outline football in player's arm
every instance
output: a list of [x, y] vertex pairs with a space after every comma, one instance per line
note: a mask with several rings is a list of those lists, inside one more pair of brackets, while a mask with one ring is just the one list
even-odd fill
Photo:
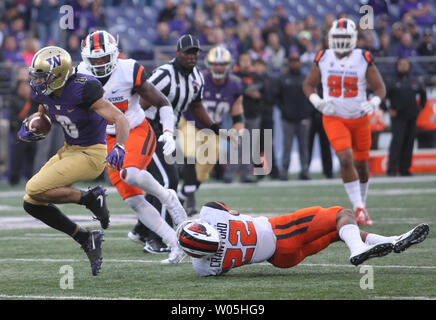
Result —
[[[105, 160], [116, 166], [123, 163], [124, 153], [107, 153], [105, 135], [107, 121], [112, 121], [117, 128], [117, 144], [124, 145], [129, 133], [129, 124], [123, 113], [103, 98], [103, 90], [101, 84], [94, 77], [82, 74], [73, 73], [71, 57], [64, 49], [57, 47], [45, 47], [37, 52], [33, 57], [30, 68], [30, 83], [32, 90], [32, 99], [42, 106], [38, 109], [63, 127], [66, 144], [27, 182], [23, 205], [26, 212], [53, 228], [69, 235], [81, 245], [89, 259], [93, 275], [98, 275], [102, 261], [101, 246], [104, 232], [97, 230], [90, 231], [81, 227], [66, 216], [53, 204], [64, 203], [75, 203], [86, 206], [96, 217], [104, 229], [108, 228], [110, 215], [106, 203], [105, 189], [101, 185], [85, 191], [70, 187], [76, 182], [93, 180], [103, 172]], [[42, 137], [34, 137], [24, 124], [18, 134], [18, 138], [28, 142]]]

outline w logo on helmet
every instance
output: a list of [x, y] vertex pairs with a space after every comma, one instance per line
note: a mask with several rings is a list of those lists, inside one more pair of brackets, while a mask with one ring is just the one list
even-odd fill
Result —
[[207, 235], [207, 234], [205, 226], [204, 226], [200, 224], [195, 224], [188, 228], [188, 230], [201, 234], [206, 235]]
[[61, 57], [59, 53], [57, 56], [50, 57], [45, 60], [54, 68], [56, 68], [56, 67], [61, 65], [62, 64], [61, 59]]

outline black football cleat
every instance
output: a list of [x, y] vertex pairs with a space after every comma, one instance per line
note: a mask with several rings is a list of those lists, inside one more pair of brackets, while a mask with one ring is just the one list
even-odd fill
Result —
[[190, 217], [194, 215], [199, 212], [196, 209], [196, 202], [195, 193], [189, 193], [185, 196], [187, 196], [186, 203], [186, 212], [188, 217]]
[[393, 249], [393, 244], [391, 243], [381, 243], [373, 245], [367, 246], [361, 250], [350, 257], [350, 263], [356, 266], [362, 263], [371, 258], [384, 256], [390, 253]]
[[97, 186], [87, 192], [84, 196], [84, 203], [88, 209], [92, 211], [95, 215], [95, 219], [99, 220], [102, 228], [107, 229], [109, 225], [110, 221], [110, 216], [109, 211], [106, 204], [106, 190], [101, 186]]
[[152, 238], [147, 240], [145, 245], [143, 249], [144, 253], [161, 254], [169, 253], [171, 251], [169, 247], [165, 244], [164, 244], [160, 238]]
[[135, 231], [133, 230], [129, 232], [127, 238], [128, 236], [128, 239], [134, 242], [142, 245], [143, 246], [147, 245], [146, 244], [147, 239], [145, 236], [141, 235]]
[[395, 253], [400, 253], [408, 248], [413, 245], [421, 242], [424, 241], [429, 233], [429, 225], [427, 224], [420, 224], [411, 230], [399, 236], [393, 243], [394, 246], [393, 249]]
[[90, 262], [93, 276], [97, 276], [100, 270], [103, 258], [102, 257], [102, 250], [101, 250], [103, 238], [103, 231], [99, 230], [92, 230], [88, 239], [82, 246], [83, 251], [84, 250], [87, 255]]

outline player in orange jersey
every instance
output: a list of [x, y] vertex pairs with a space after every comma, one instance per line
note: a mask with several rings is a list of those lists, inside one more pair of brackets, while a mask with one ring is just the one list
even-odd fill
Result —
[[[369, 51], [355, 49], [357, 38], [357, 31], [354, 22], [349, 19], [340, 19], [334, 21], [329, 33], [329, 49], [321, 50], [317, 55], [313, 65], [303, 84], [304, 92], [316, 109], [323, 113], [323, 124], [328, 138], [340, 162], [340, 171], [346, 192], [353, 206], [357, 221], [361, 225], [372, 225], [372, 221], [366, 210], [366, 199], [368, 190], [369, 170], [368, 163], [371, 144], [371, 132], [369, 115], [379, 106], [386, 93], [385, 85]], [[366, 92], [368, 84], [373, 92], [373, 97], [368, 101]], [[317, 94], [316, 89], [322, 83], [323, 99]]]
[[368, 259], [387, 255], [392, 251], [399, 253], [416, 244], [424, 241], [429, 232], [429, 226], [423, 223], [405, 233], [398, 236], [384, 236], [359, 230], [354, 213], [350, 210], [337, 206], [328, 208], [316, 207], [303, 208], [292, 213], [274, 217], [254, 216], [239, 213], [230, 209], [222, 202], [209, 202], [201, 208], [199, 219], [195, 220], [187, 220], [180, 225], [177, 230], [178, 245], [192, 258], [192, 262], [195, 272], [201, 276], [209, 276], [223, 274], [233, 268], [249, 264], [267, 261], [277, 268], [288, 268], [298, 265], [307, 257], [317, 253], [326, 248], [333, 242], [341, 240], [346, 244], [350, 251], [350, 263], [357, 266]]
[[119, 59], [118, 42], [111, 34], [103, 30], [98, 30], [89, 34], [82, 43], [82, 55], [83, 61], [77, 66], [77, 70], [85, 74], [91, 74], [101, 82], [104, 90], [104, 98], [111, 102], [123, 112], [129, 122], [130, 130], [128, 138], [124, 146], [117, 144], [115, 140], [115, 136], [118, 129], [113, 123], [108, 123], [106, 130], [106, 136], [108, 151], [114, 150], [118, 153], [125, 154], [124, 160], [117, 168], [107, 164], [108, 173], [111, 183], [117, 188], [118, 192], [128, 206], [132, 209], [139, 220], [166, 240], [171, 250], [169, 258], [162, 261], [163, 264], [179, 263], [184, 257], [183, 252], [177, 247], [174, 229], [161, 217], [159, 213], [144, 197], [144, 191], [155, 195], [161, 202], [165, 204], [176, 225], [182, 222], [187, 216], [185, 211], [179, 200], [175, 191], [165, 188], [146, 170], [154, 154], [157, 142], [164, 142], [164, 148], [172, 152], [175, 148], [175, 142], [172, 135], [162, 135], [157, 138], [145, 115], [139, 102], [140, 98], [149, 101], [159, 108], [164, 128], [172, 132], [174, 128], [174, 121], [173, 110], [168, 99], [147, 80], [146, 73], [143, 66], [133, 59]]

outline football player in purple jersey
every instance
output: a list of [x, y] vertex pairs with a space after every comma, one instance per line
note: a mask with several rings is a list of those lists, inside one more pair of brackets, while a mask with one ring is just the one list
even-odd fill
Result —
[[[234, 129], [238, 132], [244, 127], [242, 96], [242, 87], [241, 80], [237, 77], [230, 74], [232, 59], [230, 52], [224, 47], [218, 46], [211, 49], [208, 53], [205, 59], [205, 63], [206, 67], [203, 104], [207, 112], [214, 123], [221, 125], [224, 115], [231, 114]], [[179, 128], [184, 137], [184, 143], [181, 143], [185, 158], [195, 159], [195, 161], [187, 161], [182, 170], [182, 175], [184, 183], [179, 194], [179, 198], [186, 201], [186, 210], [189, 217], [196, 213], [195, 202], [195, 191], [199, 189], [200, 184], [208, 180], [211, 172], [218, 159], [219, 153], [219, 141], [217, 136], [206, 134], [202, 142], [196, 145], [192, 145], [188, 142], [195, 141], [198, 131], [205, 128], [188, 109], [179, 123]], [[200, 147], [204, 148], [206, 145], [208, 149], [215, 150], [215, 156], [210, 159], [198, 159], [197, 151]], [[196, 135], [191, 137], [191, 133]], [[195, 129], [193, 124], [195, 121]]]
[[[106, 229], [109, 224], [109, 211], [106, 205], [106, 193], [101, 185], [84, 192], [71, 186], [76, 182], [94, 180], [104, 171], [106, 161], [111, 166], [121, 168], [124, 157], [124, 146], [129, 133], [129, 123], [124, 114], [112, 104], [103, 98], [103, 91], [101, 83], [95, 77], [73, 72], [71, 58], [68, 52], [61, 48], [52, 46], [43, 48], [36, 53], [30, 65], [30, 83], [32, 90], [32, 100], [40, 104], [39, 111], [45, 114], [54, 122], [58, 122], [63, 128], [66, 143], [27, 183], [23, 206], [26, 212], [53, 228], [69, 235], [81, 245], [90, 260], [93, 275], [98, 275], [102, 262], [101, 245], [104, 233], [100, 230], [89, 231], [81, 227], [61, 212], [54, 204], [65, 203], [75, 203], [86, 206], [96, 217], [100, 221], [102, 228]], [[114, 123], [117, 129], [116, 144], [111, 153], [107, 154], [105, 135], [108, 120]], [[18, 134], [18, 138], [24, 141], [36, 141], [45, 137], [28, 129], [25, 120]]]

